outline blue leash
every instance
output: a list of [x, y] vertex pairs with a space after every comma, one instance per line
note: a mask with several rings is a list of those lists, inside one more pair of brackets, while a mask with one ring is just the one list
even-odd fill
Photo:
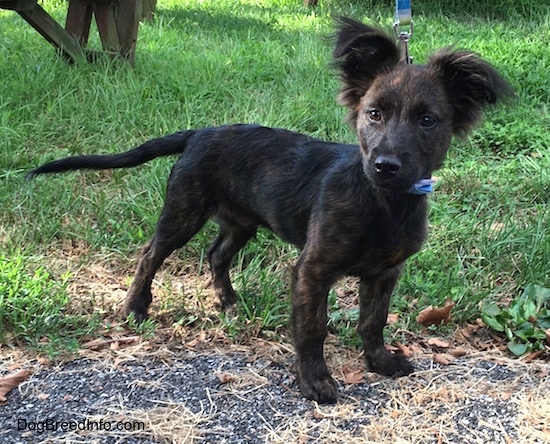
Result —
[[413, 32], [413, 26], [411, 4], [410, 0], [396, 0], [396, 11], [394, 27], [398, 39], [402, 40], [405, 54], [405, 61], [408, 63], [412, 63], [413, 58], [409, 56], [408, 44]]

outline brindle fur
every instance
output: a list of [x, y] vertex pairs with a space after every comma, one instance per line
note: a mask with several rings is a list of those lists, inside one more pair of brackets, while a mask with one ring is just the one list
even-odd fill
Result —
[[167, 187], [165, 203], [153, 237], [144, 249], [125, 302], [125, 312], [143, 321], [152, 300], [151, 284], [156, 272], [166, 257], [187, 243], [211, 217], [219, 223], [220, 231], [208, 252], [215, 291], [223, 308], [235, 303], [237, 299], [229, 278], [229, 269], [233, 257], [255, 234], [258, 226], [268, 227], [282, 239], [299, 247], [301, 252], [292, 276], [292, 326], [297, 360], [296, 367], [300, 390], [305, 397], [323, 403], [336, 402], [337, 385], [328, 370], [323, 357], [323, 346], [327, 331], [327, 295], [330, 287], [343, 275], [359, 276], [360, 317], [358, 329], [364, 344], [366, 362], [370, 370], [389, 376], [408, 375], [414, 370], [412, 364], [403, 357], [388, 352], [384, 347], [383, 334], [392, 292], [406, 259], [419, 250], [426, 236], [427, 198], [408, 193], [412, 185], [442, 166], [453, 135], [465, 135], [478, 123], [485, 106], [511, 94], [511, 90], [495, 69], [471, 52], [445, 49], [434, 54], [425, 66], [405, 64], [393, 39], [381, 31], [345, 17], [339, 21], [334, 55], [343, 85], [338, 101], [349, 109], [349, 119], [356, 128], [359, 145], [329, 143], [289, 131], [248, 125], [239, 125], [184, 131], [148, 142], [123, 154], [100, 156], [78, 156], [51, 162], [33, 171], [31, 175], [78, 169], [121, 168], [135, 166], [158, 156], [183, 153], [173, 168]]

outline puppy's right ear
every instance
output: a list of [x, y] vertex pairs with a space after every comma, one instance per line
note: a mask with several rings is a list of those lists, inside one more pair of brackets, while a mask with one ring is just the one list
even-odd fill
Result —
[[356, 120], [360, 100], [369, 88], [376, 77], [383, 72], [390, 70], [401, 61], [401, 52], [395, 41], [383, 31], [366, 25], [350, 18], [342, 17], [337, 20], [337, 30], [335, 34], [336, 45], [333, 54], [335, 66], [340, 70], [340, 77], [343, 84], [338, 97], [338, 102], [349, 109], [348, 119], [352, 121]]

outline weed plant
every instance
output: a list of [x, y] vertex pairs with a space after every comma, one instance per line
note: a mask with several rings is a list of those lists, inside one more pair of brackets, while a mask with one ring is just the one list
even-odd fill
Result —
[[[101, 59], [94, 64], [80, 63], [70, 66], [54, 56], [54, 50], [14, 12], [0, 10], [0, 234], [4, 268], [16, 267], [20, 276], [34, 276], [28, 258], [40, 258], [41, 269], [59, 282], [66, 271], [55, 264], [56, 249], [71, 243], [86, 246], [81, 262], [111, 261], [128, 281], [133, 260], [142, 244], [151, 236], [162, 205], [166, 181], [174, 158], [159, 159], [133, 170], [71, 173], [25, 182], [24, 173], [44, 162], [72, 154], [120, 152], [149, 139], [182, 129], [245, 122], [288, 128], [329, 140], [353, 142], [356, 136], [343, 120], [345, 112], [336, 104], [337, 78], [330, 66], [332, 18], [343, 14], [391, 28], [394, 2], [321, 0], [318, 8], [305, 8], [300, 0], [159, 0], [154, 21], [141, 23], [134, 68], [118, 60]], [[423, 62], [434, 49], [450, 45], [472, 49], [491, 61], [513, 84], [518, 94], [517, 102], [490, 112], [485, 123], [469, 139], [455, 142], [431, 200], [430, 237], [423, 250], [409, 261], [396, 291], [392, 310], [402, 313], [399, 328], [416, 329], [415, 314], [427, 305], [440, 305], [449, 297], [457, 304], [453, 312], [456, 323], [478, 319], [483, 301], [510, 300], [531, 283], [549, 287], [550, 239], [548, 233], [550, 205], [550, 82], [549, 69], [550, 11], [544, 2], [531, 0], [425, 1], [414, 3], [415, 31], [409, 47], [416, 62]], [[285, 330], [288, 323], [289, 270], [298, 252], [265, 231], [237, 257], [232, 277], [240, 297], [236, 316], [222, 324], [235, 333]], [[200, 270], [209, 241], [215, 236], [216, 225], [210, 223], [177, 257], [184, 263], [195, 263]], [[332, 296], [333, 330], [346, 338], [357, 313]], [[63, 305], [50, 289], [51, 279], [16, 279], [7, 286], [22, 282], [33, 291], [41, 290], [38, 306]], [[17, 310], [2, 308], [3, 327], [12, 342], [31, 321], [15, 317]], [[49, 0], [42, 5], [62, 23], [68, 5], [63, 0]], [[91, 48], [100, 48], [96, 30], [92, 29]], [[9, 303], [25, 307], [24, 297], [16, 296]], [[59, 323], [50, 334], [65, 335]]]

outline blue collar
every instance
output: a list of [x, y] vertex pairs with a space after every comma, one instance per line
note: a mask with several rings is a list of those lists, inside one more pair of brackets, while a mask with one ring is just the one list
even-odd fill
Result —
[[433, 185], [435, 181], [434, 179], [430, 178], [423, 178], [425, 179], [421, 179], [410, 188], [409, 193], [415, 195], [424, 195], [429, 194], [433, 192]]

